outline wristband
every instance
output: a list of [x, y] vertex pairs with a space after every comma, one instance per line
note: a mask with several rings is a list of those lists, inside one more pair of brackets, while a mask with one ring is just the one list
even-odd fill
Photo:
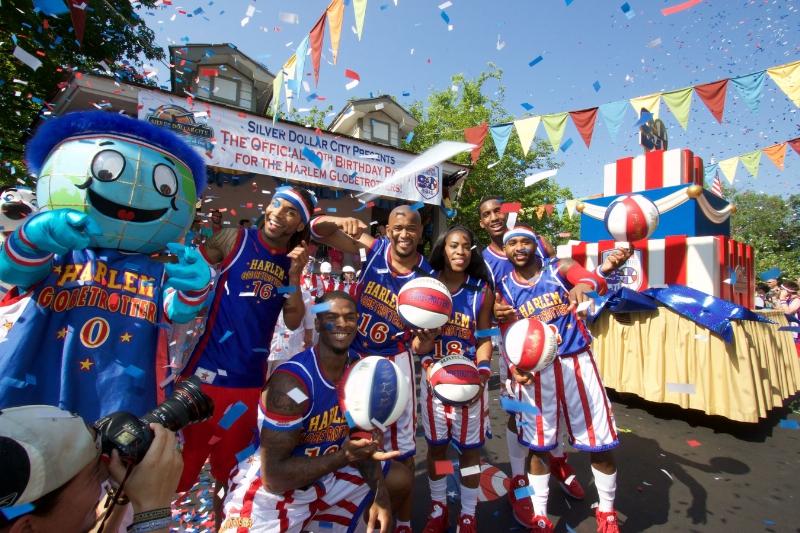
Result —
[[316, 217], [310, 221], [309, 227], [310, 235], [315, 239], [320, 241], [321, 237], [315, 230], [315, 225], [320, 221], [320, 217]]
[[166, 518], [162, 518], [140, 522], [135, 522], [126, 529], [130, 533], [147, 533], [164, 529], [169, 527], [171, 522], [171, 516]]
[[600, 266], [596, 267], [595, 272], [597, 275], [604, 279], [607, 279], [608, 275], [603, 273], [602, 269], [602, 265], [598, 265]]
[[171, 518], [171, 507], [165, 507], [146, 511], [135, 513], [133, 517], [133, 522], [134, 524], [139, 522], [150, 521], [163, 518]]
[[433, 357], [429, 356], [424, 356], [421, 361], [421, 365], [422, 369], [427, 370], [427, 368], [431, 366], [434, 362]]
[[484, 360], [477, 363], [477, 366], [479, 373], [487, 375], [491, 375], [491, 370], [490, 361], [488, 361]]

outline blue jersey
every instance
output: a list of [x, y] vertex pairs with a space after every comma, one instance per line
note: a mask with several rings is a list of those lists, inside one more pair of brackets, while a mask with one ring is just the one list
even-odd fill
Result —
[[[310, 400], [308, 411], [304, 414], [300, 423], [301, 431], [300, 442], [292, 452], [292, 456], [316, 456], [334, 453], [339, 450], [350, 431], [344, 413], [340, 410], [339, 399], [336, 385], [326, 380], [321, 371], [316, 350], [311, 348], [298, 354], [276, 368], [276, 372], [288, 372], [303, 383], [305, 389], [303, 392]], [[351, 362], [357, 361], [358, 355], [350, 350], [349, 357]]]
[[477, 319], [479, 310], [483, 304], [485, 281], [469, 277], [456, 293], [452, 294], [453, 311], [449, 320], [442, 328], [442, 334], [435, 340], [433, 356], [435, 360], [448, 355], [463, 355], [475, 361], [477, 340], [474, 334], [477, 329]]
[[507, 275], [501, 280], [499, 290], [502, 299], [516, 309], [518, 319], [534, 317], [545, 323], [556, 325], [561, 341], [558, 347], [558, 355], [571, 355], [585, 351], [591, 343], [591, 337], [587, 330], [583, 321], [579, 319], [574, 311], [568, 311], [569, 303], [568, 289], [572, 286], [558, 271], [558, 259], [551, 259], [544, 262], [539, 279], [532, 285], [523, 280], [514, 272]]
[[166, 376], [166, 333], [162, 323], [163, 313], [162, 291], [164, 265], [143, 254], [124, 253], [114, 249], [85, 249], [54, 257], [50, 273], [27, 293], [20, 295], [12, 290], [0, 306], [0, 319], [5, 327], [0, 328], [0, 408], [31, 404], [50, 404], [75, 412], [89, 423], [114, 411], [123, 410], [141, 416], [156, 406], [158, 382]]
[[358, 299], [359, 325], [354, 347], [360, 353], [366, 355], [395, 355], [407, 350], [411, 335], [410, 329], [402, 320], [397, 311], [397, 294], [405, 283], [420, 276], [432, 275], [433, 270], [421, 255], [414, 270], [402, 276], [392, 267], [390, 257], [390, 241], [385, 238], [376, 239], [368, 253], [366, 263], [362, 269]]
[[261, 230], [254, 228], [240, 230], [232, 251], [222, 262], [213, 300], [208, 312], [208, 319], [204, 331], [182, 373], [184, 377], [196, 374], [205, 382], [217, 386], [237, 388], [259, 388], [263, 386], [266, 374], [269, 349], [275, 326], [285, 301], [284, 295], [277, 290], [288, 285], [288, 273], [290, 261], [285, 251], [272, 249], [264, 242]]
[[482, 250], [482, 255], [490, 273], [494, 287], [497, 287], [501, 279], [513, 270], [513, 266], [504, 253], [499, 253], [493, 250], [491, 245]]

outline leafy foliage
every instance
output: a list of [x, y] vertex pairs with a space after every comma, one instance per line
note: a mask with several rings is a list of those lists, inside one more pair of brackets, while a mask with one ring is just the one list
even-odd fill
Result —
[[[509, 141], [503, 158], [499, 160], [490, 132], [486, 137], [480, 159], [471, 168], [469, 174], [457, 195], [451, 199], [456, 213], [453, 221], [465, 225], [480, 235], [478, 207], [481, 198], [488, 196], [501, 196], [505, 202], [521, 202], [523, 209], [517, 221], [527, 223], [555, 243], [559, 233], [567, 232], [577, 236], [578, 220], [569, 218], [567, 214], [560, 216], [554, 211], [553, 215], [544, 215], [540, 220], [535, 213], [537, 205], [556, 204], [572, 197], [570, 189], [558, 186], [553, 180], [546, 180], [529, 187], [524, 187], [524, 177], [539, 170], [557, 167], [551, 157], [551, 146], [541, 141], [535, 142], [525, 157], [515, 134]], [[403, 148], [419, 153], [443, 140], [464, 141], [463, 130], [486, 122], [491, 125], [511, 122], [514, 118], [503, 107], [502, 71], [490, 63], [489, 69], [473, 79], [467, 79], [461, 74], [452, 75], [452, 84], [458, 91], [449, 88], [431, 93], [426, 103], [417, 100], [408, 110], [419, 121], [410, 144], [403, 142]], [[461, 154], [452, 161], [470, 166], [470, 154]], [[491, 96], [485, 95], [495, 83], [496, 88]]]
[[316, 106], [313, 107], [307, 111], [300, 112], [294, 107], [287, 115], [281, 115], [281, 119], [292, 121], [309, 127], [324, 129], [326, 128], [328, 115], [333, 112], [333, 106], [331, 105], [323, 109], [321, 109]]
[[782, 278], [794, 280], [800, 276], [800, 195], [792, 195], [786, 198], [780, 196], [748, 191], [733, 191], [729, 197], [737, 209], [732, 218], [731, 230], [733, 238], [754, 247], [756, 262], [756, 274], [776, 267], [782, 270]]
[[[77, 41], [69, 11], [58, 16], [45, 14], [35, 9], [31, 0], [4, 0], [0, 20], [0, 101], [0, 157], [3, 161], [0, 171], [0, 183], [12, 183], [25, 174], [22, 158], [23, 145], [40, 111], [48, 112], [45, 104], [60, 90], [75, 71], [97, 69], [123, 81], [147, 82], [141, 73], [144, 60], [151, 61], [164, 60], [165, 52], [154, 44], [154, 34], [136, 13], [130, 2], [86, 1], [86, 21], [82, 44]], [[17, 45], [41, 61], [43, 65], [35, 71], [11, 55]], [[136, 3], [151, 9], [157, 0], [142, 0]], [[71, 4], [79, 3], [67, 0]]]

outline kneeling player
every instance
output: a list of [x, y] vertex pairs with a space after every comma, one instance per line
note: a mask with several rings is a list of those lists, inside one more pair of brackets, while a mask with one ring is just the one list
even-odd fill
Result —
[[268, 381], [260, 403], [260, 448], [253, 456], [241, 462], [232, 475], [232, 487], [225, 504], [225, 520], [220, 531], [300, 532], [313, 520], [323, 523], [333, 531], [344, 531], [358, 520], [368, 505], [368, 528], [370, 532], [379, 522], [381, 533], [391, 531], [392, 511], [410, 492], [412, 477], [410, 470], [400, 463], [388, 461], [400, 452], [385, 453], [379, 450], [379, 441], [367, 439], [348, 440], [349, 427], [339, 407], [337, 389], [347, 367], [358, 358], [349, 348], [355, 336], [358, 316], [355, 303], [348, 294], [336, 291], [324, 295], [319, 303], [329, 303], [329, 308], [317, 315], [318, 345], [298, 354], [278, 367]]
[[[548, 259], [543, 264], [535, 260], [536, 238], [530, 227], [518, 226], [504, 234], [504, 250], [514, 269], [503, 277], [498, 286], [500, 298], [495, 305], [495, 314], [500, 322], [506, 323], [523, 318], [534, 317], [546, 323], [555, 325], [562, 340], [558, 348], [558, 356], [552, 365], [539, 372], [531, 373], [513, 369], [514, 385], [513, 391], [517, 400], [535, 406], [539, 413], [523, 411], [516, 413], [518, 441], [529, 448], [529, 479], [535, 516], [532, 531], [538, 533], [553, 532], [553, 527], [546, 515], [548, 495], [549, 467], [548, 452], [557, 445], [559, 413], [563, 413], [572, 446], [579, 450], [591, 452], [592, 470], [599, 497], [596, 519], [599, 533], [619, 533], [613, 505], [616, 487], [616, 466], [610, 450], [619, 444], [612, 411], [590, 349], [591, 337], [576, 311], [577, 304], [590, 299], [586, 293], [594, 291], [603, 294], [607, 288], [605, 280], [597, 274], [589, 272], [571, 260]], [[611, 255], [601, 267], [599, 272], [611, 272], [630, 257], [631, 250], [621, 250]]]

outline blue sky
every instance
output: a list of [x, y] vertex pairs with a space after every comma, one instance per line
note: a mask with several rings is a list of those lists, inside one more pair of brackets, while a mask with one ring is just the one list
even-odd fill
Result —
[[[683, 12], [665, 17], [659, 10], [684, 0], [627, 0], [634, 17], [628, 18], [621, 8], [624, 0], [534, 0], [454, 0], [445, 10], [453, 27], [450, 32], [438, 7], [443, 0], [369, 0], [361, 42], [352, 31], [354, 20], [352, 5], [347, 1], [338, 65], [331, 65], [327, 32], [319, 85], [311, 90], [327, 100], [309, 103], [303, 96], [297, 107], [333, 105], [337, 112], [349, 98], [389, 92], [404, 106], [426, 98], [431, 91], [451, 88], [450, 76], [457, 72], [473, 78], [492, 61], [504, 70], [505, 108], [519, 119], [527, 115], [522, 102], [535, 106], [530, 112], [537, 115], [582, 109], [620, 100], [746, 74], [800, 59], [800, 2], [785, 0], [706, 0]], [[276, 72], [326, 8], [328, 0], [238, 1], [186, 1], [156, 11], [144, 19], [156, 33], [159, 45], [179, 44], [187, 36], [191, 42], [231, 43]], [[694, 96], [688, 129], [684, 132], [662, 101], [660, 114], [668, 127], [671, 147], [689, 147], [706, 161], [723, 159], [800, 136], [800, 112], [769, 78], [759, 112], [752, 113], [729, 84], [723, 124], [718, 124], [698, 98]], [[586, 148], [570, 120], [563, 140], [572, 138], [574, 144], [555, 158], [563, 164], [555, 180], [581, 197], [602, 191], [602, 165], [620, 157], [640, 154], [631, 108], [615, 142], [599, 117], [590, 150]], [[788, 149], [785, 170], [780, 172], [763, 156], [759, 176], [753, 179], [740, 164], [736, 177], [736, 188], [784, 194], [797, 193], [800, 174], [800, 155]], [[343, 70], [352, 69], [361, 75], [361, 85], [348, 92]], [[286, 24], [279, 13], [297, 13], [300, 24]], [[255, 6], [256, 13], [245, 26], [240, 25], [249, 5]], [[180, 8], [190, 13], [201, 7], [204, 13], [190, 17], [177, 13]], [[165, 67], [160, 68], [160, 82], [169, 80]], [[543, 60], [531, 68], [528, 63], [540, 54]], [[536, 137], [547, 139], [541, 125]], [[498, 51], [498, 37], [505, 45]]]

